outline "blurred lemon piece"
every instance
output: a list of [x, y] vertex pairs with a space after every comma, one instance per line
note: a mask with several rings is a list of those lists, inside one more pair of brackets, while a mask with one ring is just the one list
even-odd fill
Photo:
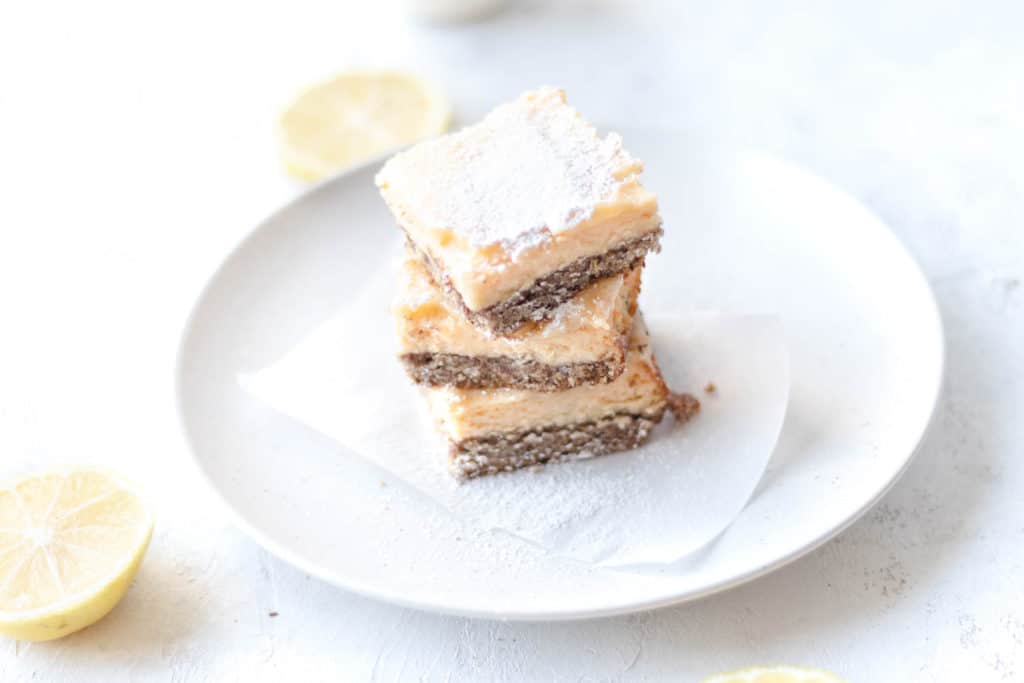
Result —
[[801, 667], [783, 666], [758, 666], [716, 675], [705, 679], [702, 683], [844, 683], [841, 679], [831, 673], [821, 670]]
[[119, 602], [136, 573], [149, 542], [153, 524], [151, 516], [134, 493], [111, 475], [83, 469], [49, 471], [0, 485], [0, 633], [21, 640], [48, 640], [68, 635], [101, 619]]
[[444, 132], [449, 125], [451, 110], [446, 98], [432, 85], [410, 74], [392, 71], [352, 71], [342, 73], [305, 91], [284, 112], [279, 119], [279, 135], [283, 162], [291, 174], [304, 180], [316, 180], [389, 151]]

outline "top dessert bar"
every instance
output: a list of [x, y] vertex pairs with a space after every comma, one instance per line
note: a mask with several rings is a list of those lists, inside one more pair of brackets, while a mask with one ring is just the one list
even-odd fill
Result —
[[617, 133], [603, 137], [569, 105], [562, 91], [543, 87], [495, 109], [483, 121], [460, 132], [420, 144], [390, 159], [377, 175], [376, 184], [416, 253], [429, 268], [433, 277], [473, 323], [491, 334], [506, 336], [526, 322], [550, 319], [557, 307], [596, 280], [640, 266], [646, 253], [657, 249], [661, 232], [656, 197], [639, 183], [642, 164], [627, 153]]

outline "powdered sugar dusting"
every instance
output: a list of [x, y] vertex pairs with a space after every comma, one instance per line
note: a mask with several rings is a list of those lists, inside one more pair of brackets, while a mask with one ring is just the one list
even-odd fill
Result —
[[622, 183], [636, 177], [641, 165], [624, 150], [621, 137], [613, 132], [604, 138], [567, 103], [563, 91], [542, 87], [494, 110], [482, 122], [451, 135], [425, 142], [391, 159], [377, 176], [378, 185], [392, 187], [409, 214], [428, 227], [450, 229], [466, 238], [475, 247], [501, 243], [514, 256], [589, 218], [599, 204], [609, 200]]
[[590, 321], [587, 308], [575, 300], [571, 300], [564, 303], [556, 309], [552, 318], [547, 324], [542, 327], [540, 334], [545, 337], [550, 337], [566, 333], [570, 328], [570, 326], [579, 326], [583, 320]]

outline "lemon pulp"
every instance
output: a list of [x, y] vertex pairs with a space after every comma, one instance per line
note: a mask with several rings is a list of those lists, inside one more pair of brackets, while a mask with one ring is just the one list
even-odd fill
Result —
[[66, 635], [90, 625], [107, 614], [124, 595], [145, 553], [152, 531], [152, 518], [136, 494], [111, 474], [83, 469], [43, 472], [0, 487], [0, 633], [21, 640], [48, 640]]

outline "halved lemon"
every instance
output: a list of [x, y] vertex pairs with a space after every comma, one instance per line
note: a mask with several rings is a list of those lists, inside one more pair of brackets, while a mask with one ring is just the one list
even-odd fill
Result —
[[394, 71], [351, 71], [342, 73], [301, 93], [279, 119], [279, 138], [282, 159], [289, 173], [306, 180], [315, 180], [389, 151], [445, 132], [452, 114], [447, 100], [436, 87], [411, 74]]
[[731, 672], [723, 673], [705, 679], [702, 683], [845, 683], [834, 674], [822, 670], [802, 667], [784, 666], [757, 666]]
[[154, 521], [133, 490], [111, 474], [85, 469], [64, 469], [40, 473], [0, 486], [0, 633], [21, 640], [48, 640], [68, 635], [101, 619], [120, 601], [135, 575], [150, 540]]

